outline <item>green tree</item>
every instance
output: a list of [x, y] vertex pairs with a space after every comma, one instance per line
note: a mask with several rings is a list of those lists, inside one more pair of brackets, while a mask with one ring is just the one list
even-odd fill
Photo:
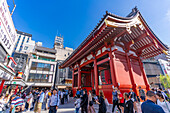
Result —
[[160, 81], [163, 86], [163, 87], [167, 89], [168, 88], [170, 88], [170, 76], [166, 75], [164, 75], [160, 74]]

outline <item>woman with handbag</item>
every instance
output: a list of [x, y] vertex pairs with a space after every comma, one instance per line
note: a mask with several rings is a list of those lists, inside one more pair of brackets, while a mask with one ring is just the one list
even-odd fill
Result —
[[92, 94], [90, 90], [89, 92], [88, 99], [88, 113], [95, 113], [95, 110], [93, 104]]
[[99, 112], [97, 113], [106, 113], [107, 111], [106, 105], [105, 102], [105, 98], [103, 93], [104, 92], [100, 90], [99, 93], [99, 100], [95, 102], [98, 104], [99, 104]]

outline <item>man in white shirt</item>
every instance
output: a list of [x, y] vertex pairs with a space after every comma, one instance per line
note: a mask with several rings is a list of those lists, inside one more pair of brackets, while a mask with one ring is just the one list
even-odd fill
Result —
[[59, 96], [57, 92], [57, 89], [53, 89], [53, 93], [49, 99], [48, 105], [49, 113], [56, 113], [59, 105], [60, 100]]

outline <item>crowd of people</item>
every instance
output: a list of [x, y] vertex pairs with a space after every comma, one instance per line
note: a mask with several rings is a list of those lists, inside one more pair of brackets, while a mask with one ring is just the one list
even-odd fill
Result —
[[21, 91], [16, 93], [15, 91], [10, 91], [12, 92], [8, 94], [4, 94], [4, 93], [0, 95], [0, 113], [21, 113], [24, 111], [34, 111], [34, 113], [41, 113], [42, 108], [43, 109], [45, 110], [49, 109], [49, 113], [56, 113], [59, 105], [60, 103], [63, 104], [67, 103], [69, 101], [69, 97], [72, 96], [72, 91], [69, 89], [64, 89], [60, 90], [56, 89], [51, 90], [45, 89], [47, 90], [42, 89], [40, 90], [33, 90], [25, 91], [21, 92]]
[[[72, 90], [68, 89], [64, 89], [58, 90], [59, 89], [47, 90], [42, 89], [40, 90], [32, 90], [20, 92], [10, 91], [12, 92], [8, 94], [4, 94], [4, 93], [0, 95], [0, 113], [20, 113], [24, 111], [34, 111], [34, 113], [41, 113], [42, 108], [43, 109], [45, 110], [49, 109], [49, 113], [56, 113], [59, 105], [62, 104], [68, 103], [70, 99], [73, 95]], [[135, 93], [131, 88], [129, 92], [121, 92], [117, 87], [113, 87], [112, 97], [113, 106], [112, 107], [112, 112], [115, 113], [166, 113], [170, 113], [170, 106], [169, 91], [165, 90], [161, 88], [156, 89], [154, 88], [149, 91], [145, 92], [145, 90], [140, 87], [139, 86], [138, 94]], [[75, 113], [79, 113], [81, 107], [81, 113], [95, 113], [97, 112], [95, 108], [94, 109], [94, 104], [98, 104], [99, 106], [98, 112], [101, 113], [106, 113], [107, 111], [107, 106], [109, 106], [109, 104], [107, 100], [104, 95], [103, 91], [99, 90], [99, 95], [96, 95], [95, 90], [88, 91], [88, 93], [86, 89], [78, 89], [74, 98], [75, 102], [74, 101], [75, 109]]]
[[[112, 111], [113, 113], [117, 112], [115, 113], [170, 113], [170, 104], [169, 91], [165, 90], [161, 89], [163, 88], [157, 88], [159, 89], [151, 88], [153, 89], [146, 92], [140, 86], [138, 92], [138, 97], [137, 94], [131, 89], [130, 88], [130, 92], [126, 92], [122, 93], [121, 92], [117, 87], [113, 87], [112, 98], [113, 102]], [[99, 91], [99, 96], [96, 96], [95, 91], [93, 90], [88, 92], [88, 95], [86, 89], [78, 89], [74, 98], [76, 99], [75, 104], [75, 112], [78, 113], [79, 113], [79, 109], [81, 108], [81, 113], [96, 113], [96, 112], [93, 105], [94, 103], [99, 104], [99, 109], [98, 113], [106, 113], [107, 111], [108, 102], [104, 95], [103, 91]]]

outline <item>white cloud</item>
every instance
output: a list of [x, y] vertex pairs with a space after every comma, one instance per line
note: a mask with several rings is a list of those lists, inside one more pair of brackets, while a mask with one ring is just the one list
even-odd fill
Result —
[[170, 20], [170, 9], [169, 9], [166, 14], [166, 16], [169, 22]]

